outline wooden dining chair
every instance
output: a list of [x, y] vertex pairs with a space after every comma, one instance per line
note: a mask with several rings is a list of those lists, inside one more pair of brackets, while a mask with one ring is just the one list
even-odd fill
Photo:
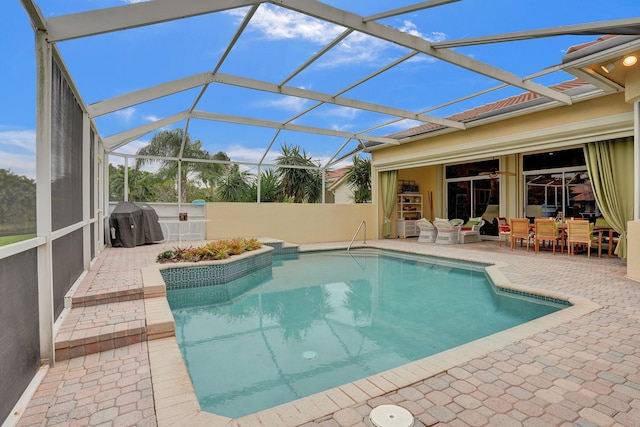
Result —
[[594, 240], [594, 236], [590, 224], [588, 220], [567, 220], [567, 238], [568, 254], [570, 257], [575, 250], [574, 246], [577, 245], [582, 244], [586, 245], [587, 249], [588, 258], [590, 258], [592, 244]]
[[521, 247], [523, 244], [523, 240], [527, 239], [526, 240], [526, 250], [529, 251], [529, 245], [531, 237], [530, 234], [530, 226], [529, 222], [527, 218], [511, 218], [510, 225], [511, 231], [510, 229], [511, 249], [513, 250], [515, 249], [517, 240], [520, 239]]
[[[619, 234], [611, 226], [607, 220], [603, 217], [600, 217], [595, 220], [594, 233], [597, 229], [600, 237], [599, 244], [607, 244], [608, 254], [609, 259], [615, 251], [616, 246], [619, 242]], [[601, 248], [599, 248], [599, 256], [601, 252]]]
[[548, 218], [536, 218], [534, 224], [534, 248], [536, 253], [538, 253], [540, 249], [540, 243], [543, 242], [549, 241], [552, 247], [553, 253], [555, 255], [556, 246], [560, 238], [554, 219]]

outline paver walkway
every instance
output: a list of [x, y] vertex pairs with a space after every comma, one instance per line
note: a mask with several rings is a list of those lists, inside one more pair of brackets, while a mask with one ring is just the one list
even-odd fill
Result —
[[[640, 284], [625, 278], [626, 264], [618, 259], [574, 257], [559, 254], [526, 252], [522, 249], [499, 248], [497, 242], [447, 246], [417, 243], [415, 239], [369, 241], [376, 246], [506, 264], [502, 271], [512, 282], [536, 288], [558, 291], [591, 299], [603, 308], [459, 365], [428, 379], [307, 423], [306, 427], [372, 426], [366, 417], [374, 406], [389, 403], [405, 406], [422, 425], [478, 426], [483, 425], [514, 426], [570, 425], [591, 426], [640, 426]], [[65, 360], [49, 370], [19, 422], [19, 426], [94, 426], [163, 425], [163, 420], [156, 417], [146, 341], [142, 340], [127, 346]], [[170, 245], [151, 245], [131, 249], [109, 248], [103, 252], [76, 292], [87, 298], [122, 291], [126, 295], [136, 294], [141, 282], [139, 269], [153, 263], [156, 255]], [[87, 327], [68, 318], [60, 333], [72, 333]], [[287, 425], [286, 420], [273, 420], [265, 425]], [[304, 245], [303, 249], [325, 248], [331, 245]], [[229, 426], [243, 426], [247, 424], [232, 419]]]

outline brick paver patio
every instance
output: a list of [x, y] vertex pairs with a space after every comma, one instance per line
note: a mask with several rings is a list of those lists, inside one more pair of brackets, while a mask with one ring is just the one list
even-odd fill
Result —
[[[361, 403], [346, 406], [327, 400], [324, 407], [342, 408], [302, 424], [308, 427], [371, 426], [368, 416], [371, 409], [381, 404], [395, 404], [405, 407], [416, 417], [417, 425], [479, 426], [484, 425], [509, 426], [577, 425], [584, 426], [640, 426], [640, 283], [625, 278], [626, 264], [616, 258], [602, 258], [559, 254], [526, 252], [519, 248], [514, 251], [495, 242], [447, 246], [417, 243], [415, 239], [369, 241], [369, 245], [500, 264], [502, 273], [515, 284], [588, 298], [600, 306], [597, 310], [505, 345], [407, 386], [394, 389]], [[154, 387], [149, 351], [152, 341], [146, 342], [140, 312], [141, 279], [140, 268], [154, 264], [155, 256], [173, 245], [156, 244], [133, 248], [106, 248], [74, 293], [74, 308], [67, 314], [56, 339], [56, 348], [76, 348], [49, 370], [17, 422], [18, 426], [98, 426], [213, 425], [196, 419], [176, 419], [163, 415], [171, 411], [157, 406], [166, 401]], [[219, 422], [214, 425], [252, 426], [296, 425], [295, 417], [284, 419], [266, 411], [263, 415]], [[119, 332], [124, 321], [131, 328], [140, 327], [142, 339], [116, 340], [128, 334]], [[95, 338], [103, 330], [112, 346], [96, 354]], [[326, 248], [333, 245], [303, 245], [302, 250]], [[312, 412], [323, 413], [319, 403]]]

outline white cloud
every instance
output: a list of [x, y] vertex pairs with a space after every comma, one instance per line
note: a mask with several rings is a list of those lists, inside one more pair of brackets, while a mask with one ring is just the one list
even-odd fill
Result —
[[160, 119], [158, 116], [151, 114], [144, 116], [144, 120], [146, 120], [150, 122], [154, 122], [160, 120]]
[[5, 169], [11, 171], [13, 174], [26, 176], [34, 180], [36, 176], [36, 163], [35, 154], [18, 154], [4, 151], [0, 151], [0, 169]]
[[[252, 162], [256, 163], [260, 161], [265, 153], [266, 147], [249, 148], [239, 144], [235, 144], [228, 147], [226, 151], [225, 151], [232, 161], [237, 161]], [[265, 158], [265, 163], [273, 163], [279, 154], [277, 151], [274, 151], [272, 146], [272, 149]]]
[[10, 147], [12, 152], [19, 151], [23, 151], [31, 153], [35, 153], [36, 143], [36, 132], [33, 130], [10, 130], [6, 131], [0, 131], [0, 146]]
[[286, 96], [273, 100], [260, 103], [265, 106], [282, 109], [287, 111], [296, 112], [296, 113], [302, 110], [309, 102], [309, 100], [301, 98], [290, 96]]
[[[281, 40], [300, 39], [319, 44], [325, 44], [332, 40], [344, 31], [345, 28], [323, 21], [286, 9], [273, 6], [266, 4], [262, 4], [252, 19], [250, 27], [260, 32], [269, 39], [276, 40]], [[244, 17], [246, 10], [235, 10], [228, 12], [239, 17]]]
[[390, 48], [391, 44], [387, 42], [365, 34], [356, 32], [351, 34], [336, 47], [325, 56], [325, 59], [318, 64], [325, 67], [337, 67], [345, 64], [364, 63], [369, 63], [378, 61], [382, 54], [386, 49]]
[[[262, 4], [251, 20], [250, 28], [259, 32], [268, 39], [273, 40], [283, 40], [300, 39], [318, 44], [325, 44], [332, 40], [344, 31], [344, 28], [333, 24], [310, 17], [284, 8], [280, 8], [266, 4]], [[249, 8], [242, 9], [234, 9], [225, 13], [243, 19]]]
[[137, 151], [141, 148], [147, 145], [150, 142], [147, 140], [135, 140], [115, 150], [117, 153], [131, 155], [136, 154]]
[[402, 24], [398, 29], [401, 31], [417, 37], [422, 38], [430, 42], [437, 42], [446, 40], [446, 35], [441, 32], [432, 32], [428, 34], [421, 33], [418, 29], [417, 25], [409, 20], [405, 20]]
[[121, 119], [127, 122], [131, 120], [133, 117], [136, 111], [136, 109], [132, 107], [127, 107], [129, 108], [122, 109], [114, 112], [113, 114], [120, 119]]
[[413, 120], [408, 119], [404, 119], [397, 122], [392, 123], [382, 128], [385, 133], [393, 133], [406, 130], [415, 127], [422, 125], [424, 122]]

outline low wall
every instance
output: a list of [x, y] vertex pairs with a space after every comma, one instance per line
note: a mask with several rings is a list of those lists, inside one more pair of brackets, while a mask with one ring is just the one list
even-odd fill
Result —
[[[206, 235], [207, 239], [216, 239], [241, 237], [259, 237], [266, 236], [294, 243], [314, 243], [344, 241], [350, 241], [362, 221], [367, 221], [367, 239], [376, 239], [378, 232], [376, 221], [377, 207], [372, 204], [351, 204], [347, 205], [333, 204], [256, 203], [206, 203], [207, 230]], [[361, 231], [356, 240], [363, 240], [363, 231]]]

